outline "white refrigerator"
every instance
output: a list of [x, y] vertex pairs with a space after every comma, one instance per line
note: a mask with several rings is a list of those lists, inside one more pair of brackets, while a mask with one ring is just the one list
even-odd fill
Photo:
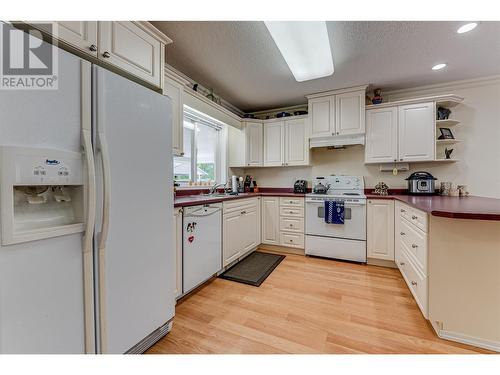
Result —
[[171, 136], [171, 103], [169, 98], [66, 52], [58, 49], [58, 90], [38, 90], [0, 91], [0, 353], [140, 353], [169, 331], [174, 314], [174, 254], [172, 237], [173, 215]]

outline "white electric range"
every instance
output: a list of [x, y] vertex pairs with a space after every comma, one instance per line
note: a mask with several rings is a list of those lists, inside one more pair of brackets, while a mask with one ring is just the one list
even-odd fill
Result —
[[[305, 238], [305, 254], [359, 262], [366, 262], [366, 197], [364, 193], [364, 180], [362, 176], [353, 176], [331, 175], [333, 176], [316, 177], [313, 182], [313, 192], [306, 195], [305, 203], [306, 207]], [[344, 224], [327, 224], [324, 219], [325, 213], [324, 204], [325, 200], [343, 201], [344, 205]]]

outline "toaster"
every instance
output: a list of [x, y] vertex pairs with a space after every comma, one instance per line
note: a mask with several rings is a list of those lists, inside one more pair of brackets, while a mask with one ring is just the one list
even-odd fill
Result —
[[297, 180], [294, 184], [294, 193], [301, 193], [305, 194], [307, 191], [307, 181], [305, 180]]

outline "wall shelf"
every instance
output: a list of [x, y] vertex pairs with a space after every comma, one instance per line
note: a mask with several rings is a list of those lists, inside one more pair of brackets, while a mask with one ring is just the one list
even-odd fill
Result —
[[436, 159], [432, 161], [428, 161], [430, 162], [439, 163], [450, 163], [457, 162], [460, 160], [456, 159]]
[[444, 95], [442, 99], [438, 99], [436, 102], [436, 107], [440, 107], [449, 108], [455, 107], [463, 101], [463, 98], [457, 96], [451, 95], [450, 96], [445, 98]]
[[440, 139], [436, 140], [436, 144], [439, 145], [446, 145], [459, 143], [463, 142], [463, 140], [453, 139], [443, 139], [439, 140]]
[[436, 126], [443, 127], [452, 127], [457, 125], [461, 123], [460, 122], [456, 120], [452, 120], [446, 119], [448, 120], [436, 120]]

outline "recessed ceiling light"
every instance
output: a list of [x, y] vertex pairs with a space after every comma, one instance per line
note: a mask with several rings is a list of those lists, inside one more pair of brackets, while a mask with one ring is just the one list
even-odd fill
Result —
[[471, 22], [473, 23], [468, 23], [461, 26], [456, 32], [460, 34], [468, 32], [476, 28], [478, 24], [475, 22]]
[[432, 70], [440, 70], [447, 66], [447, 64], [443, 63], [439, 63], [441, 64], [438, 64], [432, 67]]
[[277, 46], [295, 78], [299, 82], [315, 79], [332, 75], [334, 71], [333, 61], [326, 24], [324, 21], [265, 21], [265, 24]]

